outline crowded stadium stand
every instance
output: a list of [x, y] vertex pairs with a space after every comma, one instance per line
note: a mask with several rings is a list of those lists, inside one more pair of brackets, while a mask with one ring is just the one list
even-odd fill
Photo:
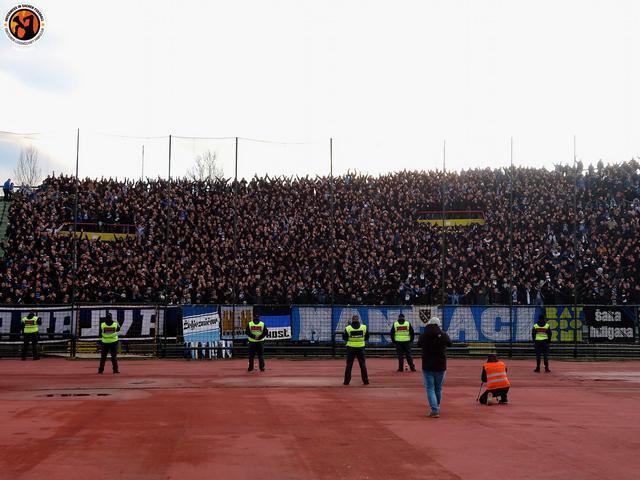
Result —
[[[73, 302], [157, 302], [175, 304], [281, 304], [428, 305], [439, 304], [466, 305], [606, 304], [640, 304], [639, 258], [640, 178], [636, 160], [614, 165], [580, 168], [577, 177], [570, 167], [467, 170], [460, 172], [401, 172], [379, 176], [349, 175], [338, 177], [275, 178], [257, 177], [234, 184], [231, 180], [161, 180], [127, 181], [84, 179], [77, 185], [73, 176], [51, 176], [35, 190], [16, 193], [10, 206], [1, 262], [0, 302], [6, 304], [67, 304]], [[442, 250], [443, 231], [438, 222], [419, 222], [421, 212], [470, 212], [472, 221], [447, 226]], [[94, 232], [77, 240], [77, 267], [74, 271], [74, 239], [70, 234], [75, 224], [77, 231]]]

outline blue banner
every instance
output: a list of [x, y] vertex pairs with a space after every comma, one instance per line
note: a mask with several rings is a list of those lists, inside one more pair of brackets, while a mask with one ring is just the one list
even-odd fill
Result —
[[[440, 318], [444, 329], [454, 342], [531, 342], [531, 329], [541, 313], [544, 314], [551, 328], [554, 342], [563, 342], [582, 341], [582, 331], [584, 323], [584, 312], [580, 306], [574, 314], [573, 306], [522, 306], [512, 307], [511, 316], [509, 307], [493, 306], [450, 306], [444, 308], [444, 315], [440, 307], [428, 306], [370, 307], [350, 306], [333, 308], [333, 315], [330, 307], [292, 307], [292, 339], [297, 340], [331, 342], [333, 332], [340, 333], [351, 320], [352, 315], [357, 314], [372, 334], [369, 343], [380, 344], [390, 343], [388, 332], [400, 313], [412, 324], [417, 334], [423, 332], [425, 322], [432, 316]], [[336, 341], [341, 342], [341, 335], [336, 335]]]
[[268, 329], [267, 340], [277, 340], [290, 339], [292, 338], [291, 327], [291, 315], [269, 315], [261, 314], [260, 318]]

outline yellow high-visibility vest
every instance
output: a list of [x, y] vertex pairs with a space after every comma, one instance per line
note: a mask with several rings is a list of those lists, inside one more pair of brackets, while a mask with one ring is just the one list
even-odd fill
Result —
[[405, 320], [405, 322], [401, 324], [398, 321], [394, 322], [394, 329], [395, 333], [394, 337], [396, 342], [406, 342], [410, 341], [410, 323]]
[[39, 330], [38, 323], [39, 318], [36, 316], [29, 318], [25, 316], [21, 320], [24, 327], [23, 331], [25, 334], [38, 333]]
[[263, 333], [265, 323], [261, 321], [256, 324], [252, 321], [253, 322], [249, 322], [249, 327], [251, 334], [247, 339], [251, 342], [263, 342], [267, 338], [257, 339]]
[[346, 346], [350, 347], [359, 348], [365, 347], [365, 336], [367, 328], [365, 324], [361, 324], [357, 329], [350, 325], [345, 328], [348, 338]]
[[535, 341], [547, 341], [549, 337], [548, 336], [548, 332], [550, 329], [550, 327], [548, 323], [543, 326], [539, 326], [537, 323], [533, 325], [536, 333], [535, 336]]
[[111, 325], [107, 325], [104, 321], [100, 325], [102, 343], [113, 343], [118, 341], [118, 335], [117, 331], [118, 325], [115, 321]]

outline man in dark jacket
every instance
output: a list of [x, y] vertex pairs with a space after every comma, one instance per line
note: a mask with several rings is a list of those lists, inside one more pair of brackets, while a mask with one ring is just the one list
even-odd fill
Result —
[[404, 371], [404, 357], [406, 359], [411, 371], [416, 371], [416, 369], [412, 358], [411, 349], [414, 339], [414, 330], [410, 322], [406, 321], [404, 314], [400, 313], [398, 316], [398, 320], [392, 325], [390, 332], [390, 337], [395, 346], [398, 360], [398, 372]]
[[116, 374], [120, 373], [118, 368], [117, 355], [119, 341], [118, 337], [118, 333], [120, 330], [120, 325], [115, 321], [114, 321], [111, 313], [107, 312], [105, 317], [100, 321], [101, 349], [101, 356], [99, 365], [98, 374], [103, 374], [107, 356], [109, 353], [111, 358], [113, 373]]
[[39, 328], [42, 324], [41, 319], [31, 310], [28, 315], [22, 318], [21, 323], [21, 329], [23, 336], [23, 344], [21, 360], [25, 361], [26, 359], [29, 342], [32, 346], [33, 360], [39, 360], [38, 349], [38, 336]]
[[361, 372], [362, 381], [365, 385], [369, 384], [364, 352], [366, 343], [369, 338], [369, 333], [366, 325], [360, 322], [358, 315], [353, 315], [351, 323], [346, 327], [342, 334], [343, 339], [346, 343], [346, 349], [347, 357], [343, 385], [349, 385], [351, 378], [352, 369], [355, 357], [357, 357]]
[[536, 357], [536, 368], [533, 372], [540, 372], [541, 355], [544, 359], [545, 372], [550, 373], [548, 357], [552, 335], [551, 329], [547, 322], [543, 313], [540, 313], [538, 321], [532, 328], [532, 338], [534, 342]]
[[252, 372], [254, 368], [255, 357], [257, 354], [260, 371], [265, 371], [264, 348], [264, 342], [268, 334], [268, 330], [264, 323], [259, 319], [259, 314], [255, 313], [253, 319], [246, 326], [245, 333], [248, 339], [249, 355], [248, 372]]
[[448, 335], [442, 330], [440, 320], [436, 317], [432, 317], [427, 323], [424, 333], [421, 334], [418, 341], [418, 345], [422, 350], [422, 367], [423, 379], [429, 405], [431, 409], [430, 418], [438, 418], [440, 413], [441, 393], [446, 371], [446, 348], [453, 345]]

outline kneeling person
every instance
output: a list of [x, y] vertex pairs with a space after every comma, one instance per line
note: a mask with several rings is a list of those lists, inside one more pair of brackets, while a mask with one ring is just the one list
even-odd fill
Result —
[[508, 404], [507, 395], [510, 388], [510, 383], [507, 377], [507, 368], [503, 361], [498, 361], [496, 355], [489, 355], [487, 361], [483, 367], [481, 379], [486, 385], [486, 389], [480, 397], [478, 401], [482, 404], [487, 404], [489, 393], [495, 398], [500, 397], [499, 403]]

